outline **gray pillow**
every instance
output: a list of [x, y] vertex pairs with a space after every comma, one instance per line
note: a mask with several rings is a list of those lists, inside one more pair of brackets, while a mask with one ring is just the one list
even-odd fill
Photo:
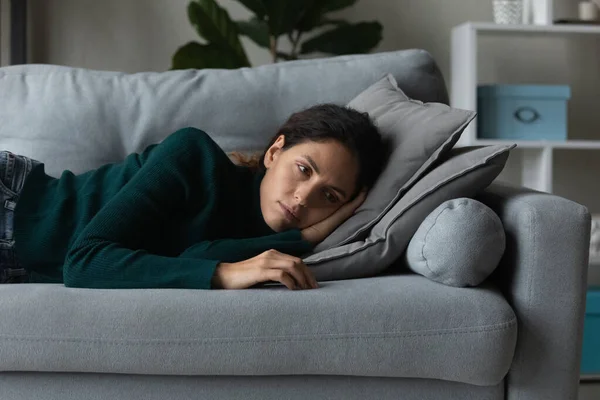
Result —
[[458, 198], [444, 202], [425, 218], [410, 241], [403, 260], [411, 270], [432, 280], [446, 285], [458, 287], [476, 286], [483, 282], [495, 269], [504, 253], [506, 241], [503, 225], [497, 214], [486, 205], [476, 200], [468, 198]]
[[334, 231], [323, 241], [314, 248], [316, 252], [352, 242], [365, 236], [368, 230], [379, 221], [407, 190], [416, 181], [430, 168], [432, 164], [452, 148], [466, 127], [476, 116], [475, 112], [453, 108], [443, 103], [425, 103], [409, 98], [400, 88], [392, 75], [388, 74], [350, 101], [346, 106], [369, 114], [380, 130], [390, 150], [386, 166], [367, 198], [355, 214]]
[[488, 186], [503, 170], [510, 151], [516, 145], [497, 145], [480, 147], [463, 147], [454, 149], [434, 168], [412, 186], [406, 193], [369, 232], [366, 238], [320, 252], [304, 255], [303, 260], [312, 270], [316, 278], [321, 281], [357, 278], [375, 275], [383, 271], [401, 257], [412, 237], [427, 215], [447, 200], [460, 197], [473, 197]]

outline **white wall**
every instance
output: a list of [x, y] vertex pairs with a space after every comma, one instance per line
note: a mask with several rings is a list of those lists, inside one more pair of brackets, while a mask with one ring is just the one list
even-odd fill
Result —
[[[126, 72], [163, 71], [170, 68], [170, 59], [178, 47], [198, 37], [187, 20], [186, 9], [189, 0], [30, 0], [30, 62], [49, 63]], [[573, 97], [569, 105], [570, 137], [584, 139], [600, 139], [600, 114], [597, 110], [600, 88], [600, 38], [576, 36], [569, 38], [558, 36], [529, 38], [517, 37], [505, 39], [490, 38], [480, 42], [480, 82], [519, 83], [567, 83], [572, 85]], [[355, 7], [340, 12], [338, 16], [353, 21], [377, 19], [384, 25], [384, 38], [376, 51], [384, 51], [408, 48], [425, 48], [434, 56], [449, 83], [449, 36], [452, 27], [468, 20], [492, 21], [492, 0], [359, 0]], [[562, 151], [556, 155], [555, 182], [555, 193], [585, 204], [595, 213], [600, 213], [600, 186], [597, 179], [600, 168], [600, 151]], [[253, 66], [270, 62], [268, 52], [243, 39]], [[572, 17], [576, 15], [577, 0], [555, 0], [557, 16]], [[219, 0], [230, 12], [234, 19], [245, 19], [250, 14], [235, 0]]]
[[[169, 68], [171, 56], [179, 46], [191, 40], [197, 40], [197, 35], [187, 20], [186, 9], [189, 0], [29, 0], [31, 19], [30, 62], [52, 63], [129, 72], [148, 71], [162, 71]], [[467, 20], [490, 20], [492, 11], [491, 0], [360, 0], [355, 7], [339, 12], [338, 16], [353, 21], [378, 20], [384, 24], [384, 38], [377, 51], [382, 51], [413, 47], [427, 48], [436, 58], [445, 74], [449, 67], [449, 34], [451, 27]], [[266, 50], [259, 48], [248, 41], [244, 41], [252, 62], [257, 65], [269, 62], [269, 56]], [[230, 12], [234, 19], [242, 19], [250, 15], [239, 3], [233, 0], [219, 0]]]
[[[163, 71], [170, 68], [172, 56], [179, 47], [190, 41], [200, 39], [186, 17], [187, 0], [30, 0], [31, 39], [30, 44], [30, 61], [129, 72], [152, 71]], [[268, 54], [250, 42], [245, 41], [252, 63], [258, 65], [269, 62]], [[243, 19], [251, 15], [240, 4], [231, 0], [219, 1], [228, 8], [234, 19]]]

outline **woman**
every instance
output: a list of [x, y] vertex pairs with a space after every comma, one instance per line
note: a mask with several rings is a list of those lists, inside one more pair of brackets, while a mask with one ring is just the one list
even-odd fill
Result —
[[278, 281], [290, 289], [316, 288], [317, 284], [310, 270], [298, 257], [310, 251], [354, 212], [364, 199], [382, 169], [384, 151], [380, 135], [367, 114], [325, 103], [293, 114], [277, 132], [260, 158], [244, 165], [235, 164], [205, 132], [192, 128], [180, 129], [158, 144], [149, 145], [143, 152], [130, 154], [123, 162], [106, 165], [78, 176], [67, 170], [57, 179], [46, 175], [42, 163], [7, 152], [0, 152], [0, 192], [5, 206], [0, 225], [0, 265], [3, 283], [31, 282], [62, 283], [68, 287], [91, 288], [211, 288], [242, 289], [267, 281]]

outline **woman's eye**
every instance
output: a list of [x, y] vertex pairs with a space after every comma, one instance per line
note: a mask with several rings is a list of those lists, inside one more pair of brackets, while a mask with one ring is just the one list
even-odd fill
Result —
[[326, 195], [327, 199], [332, 203], [336, 203], [338, 201], [336, 197], [331, 194], [332, 193], [327, 192]]
[[302, 173], [306, 174], [308, 171], [309, 170], [305, 167], [301, 165], [298, 165], [298, 167]]

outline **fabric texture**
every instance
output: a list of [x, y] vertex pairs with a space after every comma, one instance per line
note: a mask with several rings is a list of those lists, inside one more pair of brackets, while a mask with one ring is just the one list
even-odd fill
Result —
[[427, 102], [449, 103], [443, 76], [431, 54], [420, 49], [301, 60], [233, 70], [220, 69], [178, 70], [129, 74], [115, 71], [100, 71], [62, 66], [27, 64], [0, 68], [0, 148], [44, 162], [49, 176], [58, 177], [64, 169], [79, 174], [112, 162], [120, 162], [129, 154], [141, 151], [181, 128], [192, 126], [207, 132], [225, 152], [263, 150], [280, 125], [294, 112], [318, 103], [332, 102], [344, 106], [367, 87], [387, 73], [392, 73], [405, 93], [412, 98]]
[[382, 272], [401, 257], [414, 234], [427, 215], [444, 202], [459, 197], [471, 197], [483, 190], [500, 174], [514, 145], [499, 145], [493, 146], [455, 148], [433, 169], [417, 182], [371, 230], [368, 238], [305, 257], [304, 262], [311, 267], [316, 278], [320, 281], [345, 279], [372, 276]]
[[[372, 278], [322, 283], [318, 290], [292, 291], [278, 285], [243, 290], [99, 289], [74, 289], [51, 284], [14, 285], [0, 285], [0, 301], [2, 305], [2, 323], [0, 327], [0, 371], [40, 371], [164, 375], [206, 375], [211, 376], [248, 375], [330, 375], [429, 378], [487, 386], [495, 385], [502, 381], [510, 366], [517, 335], [517, 321], [508, 301], [490, 284], [476, 288], [462, 289], [441, 285], [413, 273]], [[450, 362], [457, 368], [448, 368]]]
[[582, 205], [562, 197], [525, 188], [496, 183], [478, 195], [476, 199], [485, 203], [501, 218], [507, 238], [507, 245], [501, 265], [495, 270], [490, 279], [497, 283], [515, 311], [519, 321], [519, 337], [513, 363], [507, 377], [507, 398], [556, 400], [577, 398], [582, 347], [581, 342], [585, 310], [591, 217], [588, 209]]
[[272, 248], [298, 257], [314, 247], [302, 238], [298, 229], [277, 233], [265, 223], [260, 206], [260, 184], [264, 174], [234, 165], [214, 141], [203, 131], [192, 127], [176, 131], [159, 144], [153, 144], [139, 154], [133, 153], [120, 163], [110, 164], [80, 175], [65, 171], [59, 180], [44, 174], [44, 164], [38, 164], [26, 181], [15, 210], [15, 236], [19, 260], [29, 272], [29, 282], [57, 282], [69, 287], [96, 288], [183, 288], [210, 289], [215, 269], [220, 262], [240, 262]]
[[447, 400], [504, 400], [504, 382], [491, 386], [479, 386], [439, 380], [353, 376], [289, 376], [155, 376], [126, 374], [13, 372], [9, 374], [0, 374], [0, 386], [9, 400], [169, 400], [173, 399], [180, 400], [283, 400], [329, 399], [362, 400], [368, 398], [380, 400], [397, 400], [400, 393], [402, 400], [442, 399]]
[[483, 282], [496, 268], [505, 250], [506, 240], [503, 225], [496, 213], [484, 204], [476, 200], [468, 198], [458, 198], [444, 202], [426, 217], [413, 236], [404, 255], [404, 261], [411, 270], [439, 283], [459, 287], [477, 286]]
[[385, 167], [377, 181], [370, 191], [367, 198], [354, 215], [343, 223], [323, 241], [315, 247], [314, 252], [318, 252], [341, 245], [353, 242], [360, 238], [364, 239], [368, 230], [380, 220], [406, 192], [411, 185], [423, 176], [430, 167], [453, 147], [466, 127], [475, 118], [476, 112], [452, 108], [445, 104], [432, 102], [426, 103], [409, 98], [403, 91], [391, 74], [387, 75], [370, 86], [348, 103], [348, 107], [368, 113], [378, 127], [389, 151]]

